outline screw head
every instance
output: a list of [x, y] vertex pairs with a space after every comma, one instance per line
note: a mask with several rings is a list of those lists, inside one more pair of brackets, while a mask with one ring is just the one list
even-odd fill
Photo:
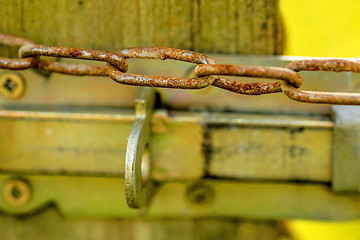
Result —
[[197, 182], [188, 186], [186, 190], [186, 195], [189, 202], [195, 205], [205, 205], [210, 203], [214, 199], [215, 193], [213, 188], [209, 185], [201, 182]]
[[30, 184], [26, 181], [21, 179], [9, 179], [5, 184], [3, 188], [3, 198], [5, 202], [6, 203], [11, 206], [18, 207], [26, 205], [30, 200], [32, 195]]
[[3, 74], [0, 78], [0, 94], [6, 99], [12, 100], [20, 98], [24, 93], [25, 91], [25, 82], [21, 77], [20, 75], [13, 73], [5, 73], [7, 74]]

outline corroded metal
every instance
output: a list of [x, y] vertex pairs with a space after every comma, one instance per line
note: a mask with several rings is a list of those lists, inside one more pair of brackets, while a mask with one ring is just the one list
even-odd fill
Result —
[[15, 47], [20, 47], [27, 44], [34, 44], [34, 42], [29, 39], [20, 37], [7, 34], [1, 33], [0, 34], [0, 43], [3, 45]]
[[152, 76], [132, 74], [123, 73], [118, 71], [113, 67], [109, 65], [109, 76], [116, 82], [129, 85], [142, 86], [156, 87], [167, 88], [192, 89], [199, 89], [207, 87], [211, 85], [215, 78], [211, 76], [202, 77], [198, 78], [182, 78], [178, 77], [158, 76]]
[[[36, 45], [30, 40], [5, 34], [0, 34], [0, 44], [21, 47], [19, 51], [20, 60], [16, 59], [0, 58], [0, 68], [15, 70], [21, 70], [29, 68], [37, 68], [45, 71], [76, 75], [108, 76], [116, 82], [129, 85], [169, 88], [190, 89], [198, 89], [205, 88], [211, 85], [220, 88], [237, 93], [251, 95], [256, 95], [283, 92], [290, 98], [297, 101], [312, 103], [360, 105], [360, 94], [354, 93], [345, 93], [306, 91], [298, 89], [302, 84], [302, 79], [297, 72], [305, 70], [312, 71], [330, 71], [337, 72], [348, 71], [360, 73], [360, 62], [344, 59], [314, 59], [295, 61], [283, 68], [274, 67], [216, 64], [213, 60], [204, 54], [185, 50], [161, 47], [139, 48], [128, 48], [120, 50], [114, 53], [106, 51], [78, 48], [60, 47]], [[127, 69], [127, 63], [126, 58], [170, 59], [199, 64], [195, 69], [195, 78], [172, 77], [166, 76], [151, 76], [126, 73]], [[51, 61], [40, 60], [39, 56], [49, 56], [82, 59], [102, 61], [107, 62], [107, 66], [70, 65]], [[276, 79], [281, 80], [268, 83], [243, 83], [216, 75], [225, 75]]]
[[205, 65], [201, 64], [203, 65], [198, 65], [195, 69], [195, 74], [198, 76], [219, 75], [238, 76], [262, 78], [280, 79], [296, 87], [300, 87], [302, 84], [302, 79], [300, 75], [293, 71], [287, 69], [275, 67], [256, 66], [240, 65], [223, 64], [209, 65]]
[[215, 64], [214, 60], [211, 59], [207, 56], [203, 54], [191, 51], [164, 47], [152, 47], [148, 48], [126, 48], [115, 52], [125, 58], [140, 58], [159, 59], [163, 60], [170, 59], [199, 64]]
[[95, 76], [108, 76], [108, 68], [105, 66], [93, 66], [82, 64], [69, 64], [58, 62], [53, 61], [41, 60], [36, 66], [36, 68], [49, 72], [53, 72], [72, 75], [77, 75], [82, 76], [86, 75]]
[[[2, 68], [12, 70], [22, 70], [34, 67], [35, 66], [37, 61], [38, 61], [38, 57], [36, 57], [32, 56], [24, 59], [14, 59], [4, 58], [0, 57], [0, 68]], [[12, 47], [20, 47], [27, 44], [35, 44], [31, 40], [11, 35], [0, 33], [0, 44]]]
[[[122, 73], [110, 66], [109, 75], [115, 81], [119, 83], [131, 85], [144, 86], [168, 88], [193, 89], [199, 89], [207, 87], [215, 80], [209, 76], [193, 78], [185, 78], [162, 76], [152, 76], [132, 74]], [[159, 59], [163, 60], [170, 59], [193, 63], [200, 64], [215, 64], [215, 62], [207, 56], [203, 54], [179, 49], [160, 47], [152, 47], [150, 48], [128, 48], [117, 51], [116, 53], [126, 58], [138, 58]]]
[[[290, 98], [297, 101], [311, 103], [324, 103], [329, 104], [352, 105], [360, 105], [360, 93], [326, 92], [312, 91], [308, 91], [297, 89], [285, 82], [283, 82], [282, 85], [283, 92]], [[287, 65], [286, 68], [290, 69], [297, 72], [302, 71], [321, 71], [340, 72], [347, 71], [360, 73], [360, 62], [351, 60], [343, 59], [310, 59], [308, 60], [303, 60], [295, 61]]]
[[[195, 74], [198, 76], [219, 75], [236, 76], [263, 78], [280, 79], [296, 87], [300, 87], [302, 84], [302, 79], [300, 75], [293, 71], [282, 68], [274, 67], [257, 66], [239, 65], [222, 64], [210, 65], [200, 64], [195, 69]], [[227, 78], [220, 77], [215, 79], [212, 85], [234, 92], [243, 94], [252, 95], [268, 94], [271, 93], [281, 92], [281, 81], [276, 81], [268, 83], [243, 83], [232, 80]]]
[[297, 72], [302, 71], [324, 71], [339, 72], [348, 71], [360, 73], [360, 62], [352, 60], [344, 59], [310, 59], [308, 60], [302, 60], [294, 61], [290, 63], [286, 66], [286, 68]]
[[49, 46], [30, 44], [22, 46], [19, 50], [19, 56], [23, 58], [33, 56], [47, 56], [60, 57], [80, 59], [92, 60], [108, 62], [110, 64], [116, 67], [119, 71], [126, 72], [127, 70], [127, 64], [126, 60], [122, 57], [115, 54], [111, 52], [105, 51], [80, 48], [59, 47], [53, 46]]
[[233, 92], [241, 94], [250, 95], [255, 95], [268, 94], [273, 93], [282, 92], [281, 86], [281, 82], [279, 81], [272, 82], [268, 83], [244, 83], [236, 81], [231, 79], [221, 77], [217, 77], [213, 82], [212, 85]]

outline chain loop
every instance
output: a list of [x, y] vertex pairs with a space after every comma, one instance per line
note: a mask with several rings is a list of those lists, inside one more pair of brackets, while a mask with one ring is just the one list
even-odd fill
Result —
[[[209, 57], [200, 53], [178, 49], [161, 47], [139, 48], [128, 48], [113, 52], [88, 49], [37, 45], [28, 39], [0, 33], [0, 44], [15, 47], [20, 47], [19, 52], [20, 59], [0, 58], [0, 68], [14, 70], [22, 70], [30, 68], [35, 68], [51, 72], [76, 75], [108, 76], [118, 83], [141, 86], [170, 88], [193, 89], [198, 89], [207, 87], [211, 85], [217, 87], [240, 94], [256, 95], [283, 92], [290, 98], [297, 101], [315, 103], [360, 105], [360, 93], [321, 92], [300, 90], [303, 80], [297, 72], [302, 71], [328, 71], [337, 72], [348, 71], [360, 73], [360, 62], [346, 59], [316, 59], [293, 61], [284, 68], [274, 67], [221, 64], [217, 64]], [[166, 76], [152, 76], [132, 74], [127, 74], [127, 58], [170, 59], [199, 64], [195, 69], [195, 78], [172, 77]], [[93, 60], [107, 62], [107, 66], [93, 66], [82, 64], [68, 64], [40, 59], [40, 56], [49, 56]], [[278, 81], [263, 83], [244, 83], [226, 78], [219, 75], [277, 79]]]
[[[115, 67], [119, 70], [123, 72], [127, 72], [127, 63], [125, 59], [112, 52], [96, 50], [80, 48], [59, 47], [53, 46], [49, 46], [30, 44], [22, 46], [19, 50], [19, 56], [23, 58], [31, 56], [46, 56], [59, 57], [80, 59], [93, 60], [107, 62]], [[64, 73], [71, 72], [72, 69], [78, 70], [83, 73], [84, 65], [76, 67], [69, 65], [58, 65], [47, 62], [46, 67], [54, 72], [55, 70], [62, 71], [64, 68]], [[105, 69], [105, 67], [100, 67], [100, 69]], [[97, 71], [94, 72], [98, 73]], [[96, 67], [99, 68], [99, 66]]]
[[[287, 69], [275, 67], [256, 66], [242, 65], [220, 64], [211, 65], [207, 64], [200, 64], [195, 69], [195, 74], [198, 76], [219, 75], [236, 76], [263, 78], [280, 79], [296, 87], [300, 87], [302, 84], [302, 79], [300, 75], [293, 71]], [[212, 85], [237, 93], [252, 95], [268, 94], [270, 93], [281, 92], [281, 85], [279, 81], [276, 81], [268, 83], [243, 83], [239, 82], [226, 78], [221, 77], [217, 77], [212, 84]]]
[[[39, 59], [38, 57], [28, 57], [24, 59], [16, 59], [4, 58], [0, 57], [0, 68], [5, 68], [11, 70], [23, 70], [34, 67], [35, 66]], [[7, 46], [14, 47], [20, 47], [29, 44], [34, 44], [31, 40], [24, 38], [19, 37], [0, 33], [0, 43]]]
[[[191, 78], [172, 77], [164, 76], [152, 76], [132, 74], [122, 73], [110, 66], [109, 75], [113, 80], [119, 83], [131, 85], [144, 86], [168, 88], [191, 89], [199, 89], [207, 87], [213, 83], [214, 78], [210, 76]], [[189, 51], [171, 48], [159, 47], [152, 47], [150, 48], [128, 48], [117, 51], [116, 53], [125, 58], [138, 58], [159, 59], [163, 60], [170, 59], [199, 64], [214, 64], [215, 62], [207, 56], [203, 54]]]
[[[284, 81], [281, 86], [284, 93], [290, 98], [297, 101], [309, 103], [321, 103], [332, 104], [355, 105], [360, 105], [360, 93], [350, 93], [330, 92], [308, 91], [297, 89]], [[286, 66], [286, 68], [296, 72], [303, 71], [324, 71], [337, 72], [348, 71], [360, 73], [360, 62], [355, 61], [346, 59], [312, 59], [308, 60], [300, 60], [292, 62]]]
[[170, 59], [199, 64], [215, 64], [214, 60], [213, 60], [206, 55], [199, 53], [191, 51], [172, 48], [162, 47], [150, 47], [148, 48], [128, 48], [122, 49], [116, 52], [116, 53], [125, 58], [137, 58], [158, 59], [163, 60]]

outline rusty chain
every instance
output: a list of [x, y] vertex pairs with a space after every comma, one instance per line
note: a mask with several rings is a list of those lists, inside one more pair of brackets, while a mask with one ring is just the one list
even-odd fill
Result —
[[[250, 95], [257, 95], [284, 92], [286, 96], [297, 101], [311, 103], [339, 104], [350, 105], [360, 105], [360, 93], [329, 92], [307, 91], [299, 89], [303, 82], [302, 78], [297, 72], [302, 71], [322, 71], [339, 72], [346, 71], [360, 73], [360, 62], [347, 59], [314, 59], [293, 61], [284, 68], [260, 66], [217, 64], [207, 56], [203, 54], [185, 50], [161, 47], [141, 48], [128, 48], [113, 52], [80, 48], [61, 47], [38, 45], [31, 40], [6, 34], [0, 33], [0, 44], [19, 48], [19, 59], [0, 58], [0, 69], [21, 70], [32, 68], [53, 72], [75, 75], [108, 76], [116, 82], [129, 85], [169, 88], [192, 89], [201, 89], [211, 85], [220, 88], [236, 93]], [[127, 73], [127, 58], [170, 59], [198, 64], [195, 69], [195, 78], [189, 78], [162, 76], [152, 76], [131, 74]], [[107, 62], [107, 66], [92, 66], [84, 64], [68, 64], [40, 59], [40, 56], [48, 56], [91, 60]], [[264, 83], [242, 83], [222, 76], [237, 76], [274, 79], [278, 81]]]

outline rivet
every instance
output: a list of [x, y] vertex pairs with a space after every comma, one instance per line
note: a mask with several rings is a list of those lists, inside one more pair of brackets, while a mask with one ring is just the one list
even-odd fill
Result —
[[186, 190], [186, 195], [189, 202], [195, 205], [205, 205], [209, 203], [214, 199], [215, 193], [213, 188], [209, 185], [201, 182], [197, 182], [188, 186]]
[[11, 206], [18, 207], [26, 205], [30, 201], [32, 194], [31, 188], [29, 183], [27, 181], [20, 179], [9, 179], [5, 184], [3, 188], [3, 198], [5, 203]]
[[1, 96], [7, 99], [11, 100], [18, 99], [24, 94], [25, 90], [25, 82], [20, 75], [13, 73], [4, 73], [0, 78], [0, 92]]

